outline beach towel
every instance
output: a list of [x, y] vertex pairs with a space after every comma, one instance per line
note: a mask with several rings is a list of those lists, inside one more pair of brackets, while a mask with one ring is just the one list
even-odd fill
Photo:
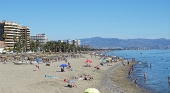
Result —
[[46, 78], [57, 78], [57, 76], [53, 76], [45, 75]]

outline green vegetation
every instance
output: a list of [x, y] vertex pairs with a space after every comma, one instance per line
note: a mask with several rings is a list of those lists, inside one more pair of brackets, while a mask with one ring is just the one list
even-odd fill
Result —
[[24, 46], [24, 41], [21, 41], [19, 38], [19, 40], [15, 42], [14, 47], [14, 49], [12, 49], [18, 53], [24, 52], [26, 51], [39, 52], [37, 51], [46, 52], [50, 52], [48, 53], [55, 52], [53, 53], [61, 52], [65, 53], [66, 52], [73, 52], [75, 53], [79, 51], [88, 51], [92, 49], [88, 48], [83, 48], [78, 46], [77, 48], [75, 45], [71, 45], [65, 42], [62, 42], [50, 41], [45, 44], [39, 44], [41, 43], [37, 40], [38, 41], [30, 41], [30, 50], [23, 50], [25, 49]]

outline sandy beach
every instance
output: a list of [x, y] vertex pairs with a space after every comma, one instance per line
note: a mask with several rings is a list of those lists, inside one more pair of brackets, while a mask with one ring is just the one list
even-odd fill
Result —
[[[64, 64], [68, 64], [64, 61], [59, 61], [51, 63], [51, 66], [45, 66], [45, 63], [41, 64], [37, 64], [40, 66], [40, 70], [35, 70], [35, 64], [33, 65], [27, 64], [29, 65], [16, 65], [11, 62], [7, 62], [5, 65], [2, 61], [0, 67], [1, 74], [0, 72], [0, 83], [1, 81], [0, 89], [0, 93], [84, 93], [84, 90], [88, 88], [94, 88], [98, 89], [101, 93], [145, 93], [145, 91], [141, 90], [141, 88], [133, 86], [132, 86], [130, 82], [126, 77], [129, 67], [130, 66], [122, 66], [122, 62], [116, 62], [110, 63], [108, 64], [112, 66], [107, 66], [105, 63], [104, 66], [100, 66], [101, 71], [94, 71], [97, 69], [93, 67], [99, 65], [102, 60], [97, 56], [96, 58], [94, 57], [91, 58], [91, 56], [87, 54], [84, 54], [85, 58], [69, 58], [68, 61], [73, 69], [73, 71], [69, 70], [70, 69], [65, 68], [65, 72], [61, 72], [61, 68], [60, 65], [64, 63]], [[65, 87], [69, 84], [68, 83], [63, 81], [65, 79], [70, 80], [74, 80], [76, 85], [77, 85], [77, 88], [73, 88]], [[84, 75], [84, 74], [93, 76], [93, 79], [89, 81], [87, 80], [78, 80], [79, 76]], [[87, 58], [93, 61], [90, 63], [92, 67], [84, 67], [85, 64], [86, 66], [86, 62]], [[57, 77], [58, 78], [53, 78], [45, 77], [45, 75]], [[74, 78], [77, 77], [77, 79]]]
[[[97, 88], [100, 84], [103, 77], [103, 73], [109, 68], [112, 66], [110, 66], [105, 65], [100, 67], [101, 69], [101, 71], [97, 72], [92, 70], [95, 70], [94, 66], [99, 65], [102, 59], [99, 59], [97, 56], [96, 58], [86, 54], [85, 57], [86, 58], [72, 58], [68, 59], [68, 62], [70, 62], [73, 69], [73, 71], [69, 71], [71, 70], [65, 68], [65, 72], [61, 72], [60, 64], [65, 63], [67, 62], [63, 61], [52, 62], [51, 66], [45, 66], [45, 64], [39, 64], [40, 68], [40, 70], [34, 71], [35, 69], [35, 65], [16, 65], [13, 63], [7, 62], [5, 65], [2, 61], [0, 64], [0, 72], [1, 70], [0, 77], [0, 83], [1, 81], [0, 89], [0, 93], [84, 93], [84, 90], [88, 88]], [[88, 74], [92, 76], [93, 76], [93, 80], [89, 81], [85, 80], [79, 80], [74, 78], [84, 74]], [[76, 82], [77, 88], [72, 88], [64, 87], [68, 85], [68, 83], [63, 81], [64, 79], [73, 80], [77, 81]], [[85, 62], [87, 58], [93, 61], [92, 64], [91, 62], [92, 67], [82, 67], [87, 64]], [[98, 90], [102, 90], [99, 92], [104, 93], [109, 93], [109, 91], [104, 87], [102, 87]], [[45, 77], [45, 75], [51, 76], [55, 76], [58, 78], [49, 78]], [[118, 63], [113, 63], [110, 65], [114, 65]]]

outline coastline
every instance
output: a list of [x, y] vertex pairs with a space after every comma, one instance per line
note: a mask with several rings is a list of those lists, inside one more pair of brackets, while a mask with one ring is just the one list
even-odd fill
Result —
[[[117, 62], [111, 67], [106, 71], [103, 73], [103, 77], [101, 81], [100, 86], [99, 84], [97, 88], [102, 92], [100, 93], [128, 93], [126, 92], [120, 87], [113, 83], [110, 79], [110, 75], [114, 73], [114, 69], [115, 71], [117, 68], [121, 66], [120, 60], [119, 62]], [[103, 90], [103, 87], [105, 87], [105, 90]], [[105, 92], [108, 91], [110, 92]]]
[[[141, 88], [141, 87], [137, 85], [137, 88], [136, 85], [132, 82], [133, 81], [128, 78], [127, 77], [128, 72], [130, 68], [129, 65], [126, 64], [124, 67], [123, 65], [119, 67], [116, 69], [115, 68], [114, 75], [110, 75], [110, 79], [115, 85], [119, 86], [125, 91], [128, 93], [149, 93], [149, 91], [145, 90], [147, 89]], [[130, 62], [130, 65], [132, 65], [136, 64], [136, 62]], [[122, 93], [121, 91], [120, 93]], [[125, 93], [124, 91], [123, 93]]]

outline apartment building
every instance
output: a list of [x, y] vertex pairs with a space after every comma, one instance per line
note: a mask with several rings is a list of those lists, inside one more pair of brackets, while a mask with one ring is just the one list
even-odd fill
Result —
[[71, 45], [72, 44], [72, 40], [68, 39], [67, 42], [67, 43]]
[[20, 33], [21, 38], [20, 38], [22, 42], [23, 42], [26, 49], [27, 50], [31, 49], [30, 48], [30, 30], [28, 26], [22, 26], [19, 31]]
[[61, 40], [58, 40], [58, 42], [63, 43], [65, 41]]
[[29, 44], [30, 31], [29, 27], [23, 26], [22, 27], [19, 23], [13, 22], [11, 22], [4, 20], [1, 22], [0, 23], [0, 41], [4, 41], [5, 43], [5, 48], [9, 49], [10, 48], [14, 48], [14, 45], [17, 41], [22, 40], [20, 41], [25, 41], [24, 45], [26, 49], [27, 49], [31, 48], [29, 46], [30, 42]]
[[45, 34], [38, 34], [30, 36], [30, 40], [36, 41], [37, 39], [40, 43], [41, 44], [46, 44], [46, 42], [50, 41]]
[[81, 41], [79, 40], [73, 40], [73, 44], [77, 47], [81, 45]]

